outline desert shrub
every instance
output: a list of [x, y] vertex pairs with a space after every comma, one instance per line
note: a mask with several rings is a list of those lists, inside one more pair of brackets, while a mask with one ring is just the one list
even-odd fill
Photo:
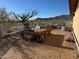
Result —
[[65, 31], [67, 31], [71, 32], [72, 31], [72, 27], [65, 27]]

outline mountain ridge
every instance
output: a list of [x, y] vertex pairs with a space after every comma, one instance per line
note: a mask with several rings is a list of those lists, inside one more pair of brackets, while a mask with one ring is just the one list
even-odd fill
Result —
[[73, 18], [69, 15], [61, 15], [59, 16], [46, 18], [37, 18], [34, 20], [57, 20], [62, 19], [69, 20], [69, 21]]

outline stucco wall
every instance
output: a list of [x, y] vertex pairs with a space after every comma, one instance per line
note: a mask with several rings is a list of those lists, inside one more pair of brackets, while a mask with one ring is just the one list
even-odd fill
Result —
[[[79, 2], [76, 10], [75, 15], [73, 18], [73, 28], [75, 35], [77, 39], [77, 41], [75, 40], [77, 51], [76, 49], [77, 55], [79, 55], [79, 43], [78, 45], [79, 41]], [[78, 40], [78, 44], [77, 42]], [[79, 58], [79, 57], [78, 57], [78, 58]]]
[[79, 7], [78, 7], [75, 13], [75, 16], [73, 18], [73, 26], [74, 32], [79, 43]]

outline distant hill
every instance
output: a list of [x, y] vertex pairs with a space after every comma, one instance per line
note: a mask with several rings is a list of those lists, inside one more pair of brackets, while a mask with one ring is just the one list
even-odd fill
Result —
[[72, 17], [71, 19], [70, 15], [61, 15], [59, 16], [46, 18], [38, 18], [34, 20], [59, 20], [63, 19], [69, 21], [71, 21]]

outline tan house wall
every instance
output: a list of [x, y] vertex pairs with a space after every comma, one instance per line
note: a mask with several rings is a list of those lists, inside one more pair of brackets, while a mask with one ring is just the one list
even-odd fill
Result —
[[[76, 49], [78, 56], [79, 54], [79, 2], [76, 10], [75, 15], [73, 18], [73, 27], [74, 33], [76, 37], [75, 41], [77, 49], [77, 51]], [[77, 38], [77, 42], [76, 40]]]
[[75, 34], [78, 41], [79, 43], [79, 7], [78, 7], [75, 13], [75, 16], [73, 18], [73, 29]]

